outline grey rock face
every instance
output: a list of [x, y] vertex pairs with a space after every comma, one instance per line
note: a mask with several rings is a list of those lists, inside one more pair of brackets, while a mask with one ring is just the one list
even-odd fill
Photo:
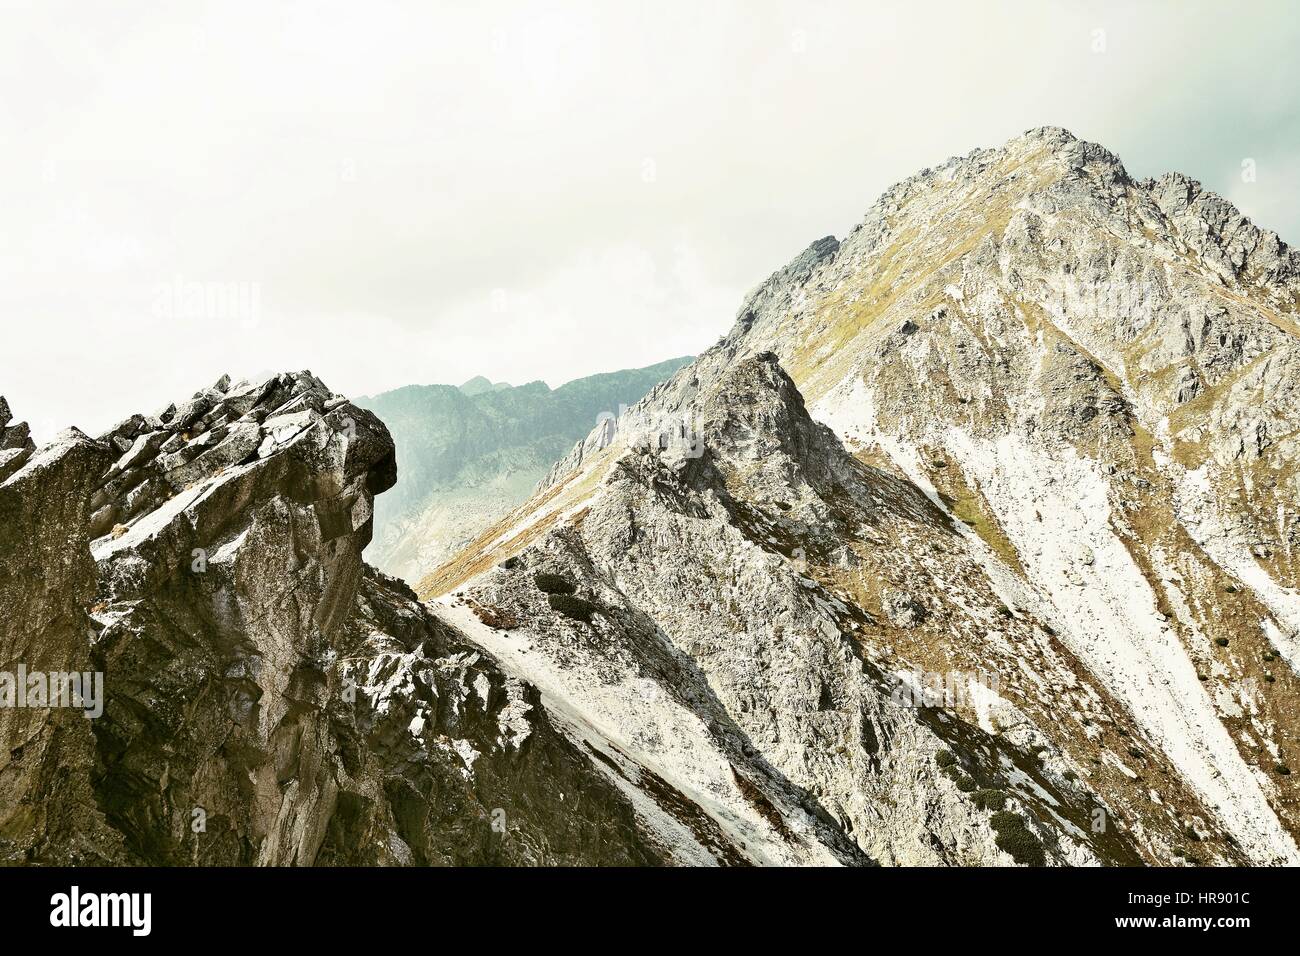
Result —
[[925, 620], [926, 614], [924, 606], [905, 592], [897, 591], [887, 591], [882, 593], [882, 602], [885, 613], [891, 622], [899, 627], [910, 628], [917, 626]]
[[503, 674], [495, 662], [425, 610], [404, 585], [365, 566], [361, 554], [371, 535], [373, 498], [395, 481], [394, 444], [379, 420], [303, 372], [254, 383], [219, 382], [160, 418], [135, 416], [95, 441], [73, 432], [37, 453], [0, 488], [0, 659], [31, 671], [101, 673], [103, 714], [89, 719], [76, 709], [0, 707], [5, 756], [0, 759], [0, 851], [9, 862], [302, 865], [306, 864], [653, 863], [670, 858], [581, 744], [552, 725], [533, 688]]
[[0, 395], [0, 484], [16, 472], [27, 462], [35, 448], [29, 432], [28, 426], [24, 423], [11, 424], [12, 414], [8, 403]]
[[104, 863], [124, 857], [122, 838], [104, 823], [101, 815], [86, 812], [87, 800], [99, 770], [91, 724], [77, 708], [17, 707], [17, 676], [30, 673], [91, 673], [93, 623], [87, 610], [95, 598], [95, 571], [88, 544], [89, 498], [112, 459], [110, 451], [78, 432], [70, 431], [29, 458], [23, 467], [0, 484], [0, 663], [12, 683], [0, 713], [0, 859], [15, 863], [27, 858], [23, 849], [40, 843], [39, 860], [53, 864]]
[[[893, 736], [891, 759], [840, 738], [824, 753], [817, 725], [872, 712], [881, 687], [847, 696], [830, 647], [789, 663], [748, 635], [763, 629], [859, 644], [865, 659], [887, 661], [905, 700], [932, 675], [985, 674], [973, 713], [937, 684], [928, 695], [953, 727], [976, 728], [1007, 750], [991, 764], [987, 742], [947, 741], [964, 776], [984, 773], [1035, 826], [1049, 860], [1300, 863], [1295, 795], [1300, 632], [1300, 255], [1182, 175], [1135, 182], [1111, 152], [1051, 127], [931, 168], [888, 190], [844, 241], [820, 240], [750, 294], [725, 338], [630, 410], [664, 435], [686, 421], [704, 431], [703, 456], [645, 455], [645, 444], [596, 430], [557, 465], [534, 498], [421, 587], [424, 594], [506, 601], [529, 593], [522, 569], [561, 560], [583, 597], [611, 610], [631, 605], [643, 627], [701, 669], [714, 699], [764, 761], [818, 800], [862, 852], [879, 861], [1034, 861], [1005, 836], [977, 838], [981, 817], [947, 807], [944, 827], [914, 824], [933, 817], [906, 792], [907, 760], [940, 745], [920, 727]], [[565, 675], [612, 655], [631, 655], [620, 614], [592, 618], [600, 640], [559, 644], [521, 632], [518, 672]], [[556, 707], [600, 716], [606, 736], [655, 739], [633, 707], [615, 711], [580, 681], [556, 679]], [[1068, 827], [1018, 772], [1029, 766], [1093, 811]], [[801, 399], [763, 402], [753, 388], [770, 368], [773, 353]], [[845, 455], [874, 470], [866, 483], [840, 480]], [[796, 425], [802, 402], [829, 434]], [[782, 722], [782, 714], [804, 712], [815, 695], [818, 718]], [[642, 747], [637, 758], [660, 767], [665, 757]], [[916, 784], [938, 800], [944, 780]], [[818, 613], [812, 597], [848, 612]]]
[[[1101, 806], [1096, 794], [1063, 776], [1061, 755], [1029, 720], [990, 689], [971, 689], [957, 667], [942, 676], [964, 699], [929, 701], [910, 692], [908, 668], [879, 642], [880, 622], [850, 590], [850, 580], [881, 588], [900, 549], [945, 552], [945, 628], [985, 628], [995, 619], [999, 597], [943, 513], [914, 486], [853, 459], [829, 430], [812, 421], [796, 388], [769, 352], [739, 362], [696, 396], [705, 454], [695, 458], [656, 449], [632, 448], [613, 457], [596, 493], [582, 501], [581, 517], [554, 526], [508, 563], [476, 578], [472, 586], [442, 600], [443, 614], [459, 624], [466, 616], [461, 600], [524, 623], [522, 633], [503, 636], [462, 626], [471, 639], [493, 650], [513, 672], [537, 681], [556, 711], [577, 712], [603, 750], [692, 794], [741, 856], [759, 863], [977, 864], [1009, 862], [986, 813], [965, 794], [986, 790], [1022, 813], [1045, 860], [1074, 863], [1137, 861], [1141, 854], [1123, 834], [1089, 835], [1089, 815]], [[573, 620], [540, 590], [538, 572], [565, 580], [595, 611], [588, 623]], [[1045, 636], [1028, 621], [1007, 623], [1006, 640], [1041, 646]], [[917, 601], [908, 598], [909, 629], [925, 619]], [[842, 565], [841, 574], [809, 575], [825, 565]], [[950, 768], [938, 758], [944, 751], [962, 755]], [[563, 490], [553, 508], [569, 512]]]

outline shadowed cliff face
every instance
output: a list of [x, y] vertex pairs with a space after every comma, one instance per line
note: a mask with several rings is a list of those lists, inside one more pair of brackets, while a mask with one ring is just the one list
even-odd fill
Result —
[[371, 535], [373, 499], [395, 481], [394, 445], [380, 421], [304, 373], [233, 386], [226, 380], [155, 416], [135, 416], [95, 441], [73, 431], [33, 454], [0, 487], [0, 668], [101, 675], [102, 715], [86, 717], [86, 708], [0, 707], [0, 850], [8, 862], [270, 864], [652, 863], [667, 857], [637, 826], [629, 803], [594, 766], [589, 751], [552, 727], [532, 688], [503, 674], [493, 661], [427, 612], [404, 585], [365, 566], [361, 554]]
[[91, 720], [78, 708], [19, 707], [17, 682], [27, 691], [25, 673], [92, 673], [93, 623], [87, 610], [96, 598], [96, 576], [87, 533], [90, 497], [114, 458], [105, 446], [71, 430], [45, 448], [24, 457], [25, 464], [0, 484], [0, 672], [9, 676], [0, 691], [0, 789], [0, 853], [8, 863], [32, 858], [52, 863], [94, 862], [125, 858], [121, 835], [108, 828], [101, 815], [87, 812], [87, 800], [99, 772]]

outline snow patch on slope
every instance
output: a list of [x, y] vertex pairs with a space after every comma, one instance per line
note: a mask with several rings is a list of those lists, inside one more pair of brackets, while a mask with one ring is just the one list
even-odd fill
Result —
[[[579, 663], [560, 669], [546, 654], [533, 652], [533, 639], [526, 631], [498, 632], [484, 625], [471, 609], [446, 595], [428, 605], [438, 616], [496, 657], [503, 668], [536, 686], [549, 713], [580, 741], [586, 741], [617, 763], [624, 764], [628, 758], [663, 778], [709, 815], [732, 842], [757, 863], [775, 865], [838, 865], [838, 860], [815, 839], [789, 844], [753, 809], [735, 783], [731, 764], [699, 717], [663, 693], [655, 682], [628, 672], [612, 683], [606, 671], [598, 674]], [[664, 812], [650, 796], [614, 774], [610, 776], [627, 794], [641, 814], [675, 837], [671, 847], [689, 863], [712, 863], [713, 858], [679, 822]], [[787, 826], [796, 833], [806, 830], [806, 822], [786, 817]]]
[[[1111, 526], [1108, 487], [1097, 466], [1066, 446], [1050, 454], [1017, 435], [1007, 435], [993, 441], [975, 438], [950, 425], [934, 438], [951, 452], [980, 489], [1018, 553], [1029, 580], [1054, 607], [1062, 641], [1123, 702], [1152, 742], [1178, 767], [1254, 861], [1300, 864], [1300, 850], [1273, 813], [1253, 770], [1245, 763], [1197, 678], [1195, 668], [1177, 636], [1161, 618], [1149, 583]], [[816, 404], [811, 412], [845, 439], [876, 445], [938, 503], [915, 447], [878, 429], [871, 390], [855, 375]]]
[[[1020, 437], [1008, 435], [993, 442], [973, 439], [957, 428], [948, 429], [945, 443], [979, 484], [1032, 579], [1049, 594], [1067, 625], [1061, 638], [1129, 709], [1145, 732], [1180, 769], [1256, 861], [1271, 862], [1280, 854], [1286, 862], [1300, 863], [1300, 851], [1274, 815], [1259, 784], [1217, 716], [1178, 637], [1161, 618], [1151, 586], [1111, 526], [1107, 486], [1095, 463], [1082, 459], [1068, 446], [1050, 456]], [[1081, 569], [1076, 559], [1082, 545], [1091, 550], [1092, 564]]]
[[1300, 591], [1283, 587], [1275, 581], [1223, 524], [1215, 504], [1208, 464], [1194, 471], [1174, 471], [1177, 475], [1175, 508], [1181, 522], [1214, 562], [1244, 583], [1276, 618], [1276, 624], [1266, 620], [1262, 625], [1268, 638], [1294, 670], [1300, 673]]

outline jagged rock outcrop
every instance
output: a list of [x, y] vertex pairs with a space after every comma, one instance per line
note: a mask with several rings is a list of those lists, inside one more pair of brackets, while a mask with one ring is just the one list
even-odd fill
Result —
[[597, 770], [590, 751], [554, 726], [532, 687], [503, 673], [493, 660], [423, 608], [406, 586], [365, 566], [361, 554], [371, 535], [373, 498], [395, 481], [394, 444], [379, 420], [304, 373], [233, 385], [227, 379], [154, 416], [133, 416], [96, 441], [73, 431], [33, 455], [0, 488], [0, 658], [8, 672], [102, 674], [102, 696], [66, 707], [0, 707], [0, 854], [10, 863], [296, 864], [655, 863], [673, 858], [655, 834], [639, 826], [631, 802]]
[[[533, 499], [420, 585], [423, 595], [494, 603], [525, 622], [547, 611], [535, 598], [522, 614], [529, 571], [556, 563], [597, 607], [634, 609], [643, 630], [699, 668], [715, 702], [774, 770], [817, 800], [863, 852], [880, 861], [1003, 861], [976, 812], [964, 821], [954, 806], [939, 826], [915, 796], [899, 798], [906, 761], [948, 742], [962, 773], [999, 786], [1004, 798], [953, 796], [977, 809], [1002, 798], [1029, 822], [1049, 861], [1298, 863], [1295, 786], [1300, 640], [1300, 516], [1294, 507], [1300, 487], [1300, 255], [1183, 176], [1136, 182], [1106, 149], [1050, 127], [922, 172], [888, 191], [845, 240], [821, 239], [748, 296], [729, 335], [632, 409], [615, 436], [599, 428], [558, 464]], [[823, 750], [822, 732], [880, 704], [865, 690], [849, 697], [832, 646], [907, 675], [988, 674], [997, 686], [973, 711], [942, 704], [949, 727], [988, 735], [963, 741], [915, 731], [875, 754], [849, 736]], [[529, 656], [509, 660], [519, 672], [556, 674], [555, 707], [600, 716], [606, 737], [655, 738], [634, 704], [613, 712], [586, 684], [565, 677], [634, 644], [619, 616], [592, 615], [592, 642], [543, 641], [547, 622], [511, 633]], [[820, 646], [795, 690], [761, 679], [802, 673], [747, 635], [776, 625]], [[770, 352], [803, 396], [773, 404], [755, 397], [754, 383], [774, 371]], [[812, 442], [792, 411], [801, 401], [840, 440]], [[781, 722], [785, 712], [801, 713], [820, 679], [818, 718]], [[801, 571], [807, 593], [778, 588], [790, 561]], [[845, 454], [874, 470], [856, 482], [843, 480]], [[949, 784], [925, 780], [926, 800]], [[838, 614], [818, 614], [815, 596]], [[664, 759], [643, 746], [637, 759]]]
[[24, 465], [36, 448], [26, 423], [11, 423], [12, 417], [10, 408], [4, 397], [0, 395], [0, 483], [5, 480]]

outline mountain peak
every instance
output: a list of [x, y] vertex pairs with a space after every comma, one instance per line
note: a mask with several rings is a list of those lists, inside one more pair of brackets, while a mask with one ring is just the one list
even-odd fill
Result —
[[1078, 137], [1069, 130], [1063, 127], [1051, 125], [1047, 125], [1028, 129], [1022, 134], [1021, 138], [1027, 140], [1040, 140], [1060, 144], [1066, 144], [1078, 141]]
[[489, 392], [507, 389], [511, 387], [507, 382], [494, 383], [484, 376], [480, 375], [472, 378], [459, 386], [459, 390], [467, 396], [472, 397]]
[[[1162, 863], [1190, 859], [1182, 846], [1190, 820], [1199, 861], [1297, 862], [1300, 819], [1292, 799], [1300, 657], [1300, 441], [1300, 266], [1293, 251], [1185, 175], [1135, 182], [1107, 149], [1048, 126], [924, 171], [888, 190], [846, 239], [817, 241], [748, 295], [729, 334], [630, 411], [637, 428], [597, 429], [554, 469], [535, 497], [424, 584], [426, 595], [451, 589], [534, 621], [532, 649], [557, 673], [589, 667], [604, 680], [659, 641], [703, 671], [724, 712], [788, 780], [810, 785], [873, 860], [929, 859], [907, 835], [906, 813], [883, 822], [855, 767], [886, 767], [879, 735], [837, 737], [838, 768], [798, 757], [804, 726], [797, 713], [874, 723], [877, 705], [830, 675], [844, 656], [920, 675], [993, 668], [998, 686], [974, 712], [941, 723], [977, 735], [952, 743], [958, 786], [1013, 792], [1018, 814], [1046, 824], [1013, 859]], [[564, 576], [590, 611], [591, 641], [574, 641], [528, 583], [533, 572]], [[555, 693], [633, 739], [645, 739], [641, 715], [599, 698], [577, 677]], [[1140, 824], [1089, 838], [1088, 806]], [[1000, 835], [987, 847], [936, 850], [948, 863], [965, 851], [986, 862], [1012, 845]], [[1028, 791], [999, 776], [998, 764], [1040, 774]], [[983, 824], [951, 806], [952, 826], [974, 834]], [[677, 778], [685, 785], [725, 795], [725, 781]], [[811, 654], [823, 662], [816, 675], [800, 669]], [[799, 647], [798, 661], [783, 656], [786, 639]], [[1158, 806], [1146, 780], [1162, 780]]]

